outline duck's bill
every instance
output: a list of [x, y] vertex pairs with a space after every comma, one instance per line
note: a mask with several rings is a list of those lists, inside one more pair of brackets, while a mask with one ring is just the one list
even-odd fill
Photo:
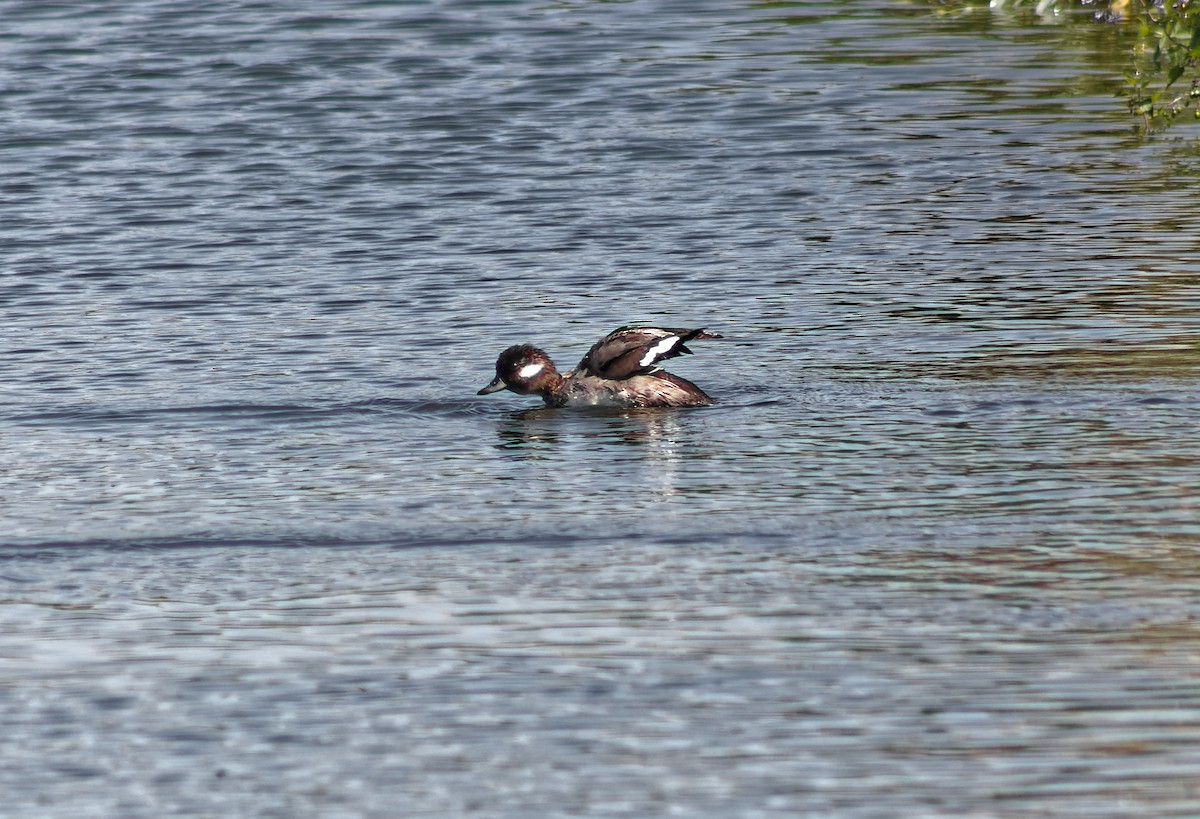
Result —
[[480, 395], [484, 395], [494, 393], [507, 388], [505, 383], [499, 376], [486, 386], [479, 390], [477, 394]]

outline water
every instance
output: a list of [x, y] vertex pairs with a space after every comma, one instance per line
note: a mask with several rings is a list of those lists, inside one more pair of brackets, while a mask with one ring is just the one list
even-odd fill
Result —
[[[900, 4], [634, 3], [206, 3], [61, 4], [1, 2], [0, 278], [0, 590], [0, 788], [11, 816], [67, 816], [1194, 815], [1200, 808], [1200, 691], [1196, 685], [1198, 495], [1195, 150], [1187, 135], [1139, 140], [1119, 102], [1119, 34], [1081, 19], [947, 12]], [[514, 395], [475, 397], [505, 345], [534, 341], [570, 367], [601, 333], [634, 320], [708, 328], [726, 335], [671, 365], [721, 401], [689, 412], [547, 412]]]

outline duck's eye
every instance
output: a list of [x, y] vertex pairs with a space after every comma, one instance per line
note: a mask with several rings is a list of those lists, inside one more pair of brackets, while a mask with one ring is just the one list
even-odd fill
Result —
[[517, 374], [521, 379], [526, 380], [530, 379], [543, 370], [544, 366], [542, 363], [532, 363], [526, 365], [519, 370]]

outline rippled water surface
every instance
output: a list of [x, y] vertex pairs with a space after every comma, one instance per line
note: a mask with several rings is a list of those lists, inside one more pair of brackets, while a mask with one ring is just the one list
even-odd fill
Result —
[[[1200, 813], [1200, 505], [1195, 150], [1189, 135], [1138, 139], [1119, 99], [1120, 32], [1079, 19], [859, 0], [840, 3], [656, 2], [33, 3], [0, 0], [0, 304], [0, 789], [13, 815], [30, 816], [1144, 816]], [[549, 411], [511, 394], [476, 397], [503, 346], [533, 341], [570, 367], [602, 332], [637, 320], [707, 328], [725, 335], [670, 366], [720, 400], [698, 411]]]

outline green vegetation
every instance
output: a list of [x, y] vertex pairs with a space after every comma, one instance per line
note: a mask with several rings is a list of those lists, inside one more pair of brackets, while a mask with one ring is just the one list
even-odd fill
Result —
[[1129, 91], [1130, 110], [1143, 117], [1147, 129], [1165, 127], [1187, 111], [1200, 118], [1197, 102], [1200, 98], [1200, 6], [1189, 1], [1156, 3], [1143, 0], [1125, 0], [1119, 17], [1138, 27], [1139, 37], [1132, 68], [1126, 75]]

